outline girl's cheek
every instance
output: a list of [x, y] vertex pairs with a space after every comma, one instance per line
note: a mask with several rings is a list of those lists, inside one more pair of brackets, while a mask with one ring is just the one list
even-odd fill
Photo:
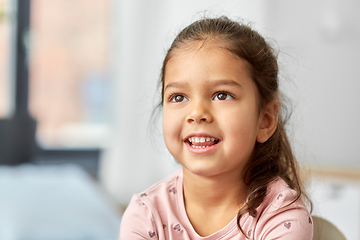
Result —
[[174, 121], [173, 117], [170, 113], [166, 112], [165, 114], [164, 112], [163, 119], [163, 131], [164, 137], [166, 137], [171, 134], [171, 131], [174, 126]]

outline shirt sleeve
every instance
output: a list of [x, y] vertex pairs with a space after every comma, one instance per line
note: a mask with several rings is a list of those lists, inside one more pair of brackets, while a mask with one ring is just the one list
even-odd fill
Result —
[[289, 189], [277, 195], [271, 204], [261, 215], [262, 215], [259, 219], [257, 232], [259, 237], [255, 239], [267, 240], [271, 240], [275, 239], [280, 240], [311, 240], [313, 235], [313, 224], [312, 219], [303, 201], [299, 198], [295, 203], [290, 203], [296, 198], [296, 193]]
[[145, 239], [150, 240], [158, 240], [158, 235], [156, 229], [153, 223], [153, 218], [151, 213], [147, 206], [143, 202], [137, 195], [134, 195], [122, 218], [121, 222], [120, 231], [120, 235], [119, 240], [143, 240]]

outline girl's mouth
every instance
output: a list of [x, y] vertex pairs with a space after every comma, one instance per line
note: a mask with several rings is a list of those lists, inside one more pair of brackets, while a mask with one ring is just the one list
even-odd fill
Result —
[[219, 143], [220, 140], [212, 137], [188, 137], [190, 138], [186, 139], [186, 143], [191, 147], [196, 149], [199, 148], [209, 148]]

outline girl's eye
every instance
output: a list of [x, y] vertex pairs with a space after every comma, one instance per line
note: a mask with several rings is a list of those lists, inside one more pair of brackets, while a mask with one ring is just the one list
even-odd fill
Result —
[[183, 102], [188, 101], [188, 99], [182, 95], [175, 95], [171, 97], [171, 101], [174, 102]]
[[229, 100], [233, 98], [230, 94], [222, 92], [218, 93], [217, 93], [214, 98], [214, 100]]

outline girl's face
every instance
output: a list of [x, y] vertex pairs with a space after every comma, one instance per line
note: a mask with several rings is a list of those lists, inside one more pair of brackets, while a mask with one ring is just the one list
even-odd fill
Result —
[[234, 173], [239, 177], [252, 154], [263, 121], [263, 114], [259, 112], [257, 98], [257, 90], [249, 74], [248, 63], [226, 50], [214, 44], [206, 44], [201, 47], [194, 42], [191, 48], [177, 49], [173, 56], [167, 64], [164, 80], [163, 131], [166, 145], [173, 157], [187, 170], [195, 174], [210, 177]]

